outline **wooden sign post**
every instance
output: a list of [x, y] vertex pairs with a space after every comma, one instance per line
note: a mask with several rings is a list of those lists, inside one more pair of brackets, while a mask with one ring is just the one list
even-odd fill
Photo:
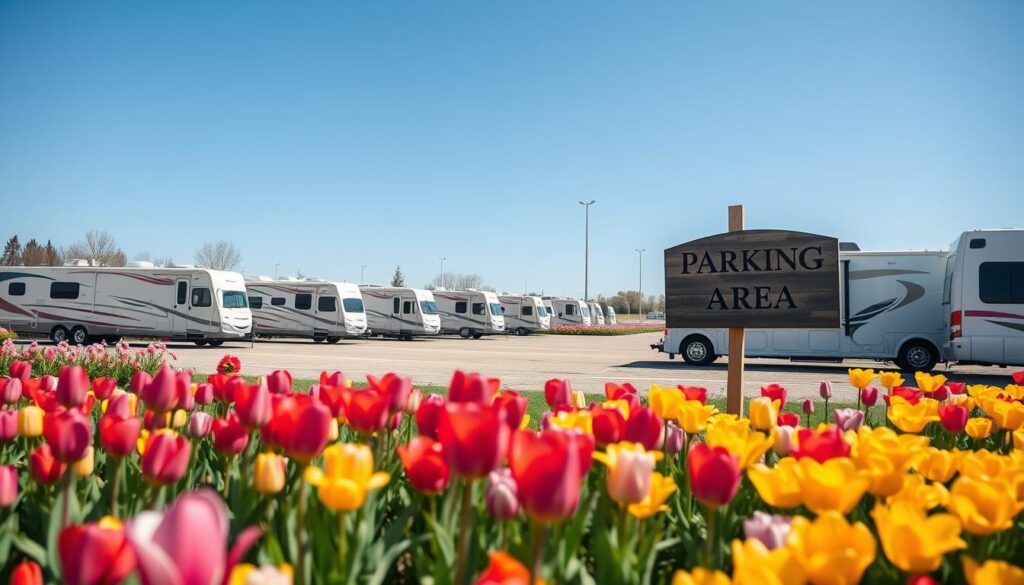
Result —
[[[743, 416], [743, 383], [745, 352], [745, 329], [741, 327], [729, 327], [727, 387], [727, 413]], [[734, 205], [728, 207], [728, 231], [735, 232], [744, 231], [744, 213], [742, 205]]]

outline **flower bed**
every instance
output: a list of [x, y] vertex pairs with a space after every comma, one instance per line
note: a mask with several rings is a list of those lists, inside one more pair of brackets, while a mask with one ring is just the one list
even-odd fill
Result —
[[[415, 583], [430, 577], [434, 583], [625, 583], [841, 583], [1020, 582], [1024, 531], [1024, 371], [1005, 387], [965, 386], [939, 376], [919, 375], [911, 388], [896, 373], [850, 370], [850, 392], [821, 385], [822, 400], [786, 407], [786, 389], [772, 384], [749, 403], [749, 418], [720, 413], [700, 387], [651, 388], [645, 401], [630, 384], [610, 384], [592, 405], [565, 380], [549, 380], [544, 389], [539, 432], [529, 429], [527, 398], [479, 375], [456, 372], [445, 396], [423, 392], [402, 376], [387, 374], [355, 389], [340, 372], [323, 373], [317, 383], [301, 390], [283, 370], [252, 383], [241, 376], [238, 359], [224, 359], [219, 372], [196, 384], [191, 373], [164, 367], [152, 376], [140, 370], [123, 388], [111, 380], [91, 379], [81, 366], [64, 366], [52, 388], [17, 361], [0, 382], [0, 454], [0, 578], [17, 582], [118, 583], [138, 577], [142, 582], [235, 583]], [[809, 428], [815, 416], [829, 421]]]
[[0, 346], [0, 372], [7, 372], [13, 362], [25, 362], [31, 364], [31, 375], [36, 377], [57, 376], [62, 368], [69, 365], [82, 366], [90, 378], [108, 378], [116, 380], [119, 385], [126, 386], [137, 370], [153, 374], [164, 364], [177, 359], [176, 355], [170, 351], [161, 343], [154, 343], [141, 350], [132, 350], [127, 343], [119, 343], [112, 347], [100, 342], [86, 346], [69, 344], [64, 342], [54, 346], [42, 346], [36, 341], [20, 347], [11, 340], [5, 340]]
[[0, 341], [11, 339], [12, 340], [18, 337], [16, 332], [7, 329], [3, 327], [0, 327]]
[[627, 335], [646, 333], [662, 332], [664, 328], [664, 324], [619, 324], [615, 325], [597, 325], [593, 326], [575, 325], [556, 325], [547, 330], [540, 330], [536, 333], [552, 335], [591, 335], [604, 336]]

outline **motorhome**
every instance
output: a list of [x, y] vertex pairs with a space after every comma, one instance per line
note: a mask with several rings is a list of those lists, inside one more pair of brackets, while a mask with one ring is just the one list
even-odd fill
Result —
[[973, 363], [1005, 366], [1024, 365], [1024, 229], [978, 230], [965, 232], [951, 245], [946, 266], [943, 294], [944, 315], [946, 323], [945, 351], [950, 360], [965, 364]]
[[505, 329], [505, 320], [498, 297], [494, 292], [477, 290], [453, 291], [440, 289], [432, 291], [441, 319], [442, 333], [458, 333], [461, 337], [478, 339], [485, 335], [503, 333]]
[[243, 276], [237, 273], [182, 266], [158, 268], [147, 262], [132, 262], [123, 267], [66, 266], [62, 267], [5, 267], [0, 274], [0, 325], [24, 335], [46, 335], [55, 343], [67, 341], [76, 345], [96, 340], [115, 341], [123, 336], [193, 341], [198, 345], [220, 346], [226, 340], [241, 340], [251, 334], [252, 316], [247, 301]]
[[545, 300], [551, 302], [551, 325], [580, 325], [589, 326], [592, 322], [589, 308], [587, 303], [583, 301], [575, 299], [554, 297], [546, 297]]
[[547, 330], [550, 326], [550, 316], [541, 298], [535, 296], [521, 295], [499, 295], [498, 299], [501, 305], [507, 331], [514, 332], [518, 335], [526, 335], [539, 330]]
[[605, 325], [605, 319], [604, 314], [600, 305], [596, 302], [591, 301], [587, 303], [590, 310], [592, 325]]
[[604, 311], [606, 324], [611, 325], [617, 325], [617, 319], [616, 314], [614, 308], [610, 305], [604, 305]]
[[[862, 358], [894, 362], [904, 370], [929, 371], [942, 358], [945, 325], [942, 308], [943, 282], [947, 254], [943, 251], [864, 252], [841, 249], [839, 299], [842, 326], [835, 329], [747, 329], [745, 335], [745, 355], [752, 357], [775, 357], [802, 360], [840, 361], [847, 358]], [[669, 354], [671, 360], [679, 353], [688, 364], [708, 365], [718, 357], [728, 355], [728, 329], [670, 328], [661, 342], [651, 347]]]
[[386, 287], [360, 284], [359, 289], [363, 297], [368, 326], [372, 335], [409, 340], [417, 336], [428, 336], [437, 335], [442, 327], [434, 297], [429, 290], [401, 287]]
[[315, 342], [337, 343], [343, 338], [354, 338], [364, 335], [367, 330], [367, 321], [360, 289], [356, 284], [307, 280], [286, 280], [253, 279], [245, 281], [249, 305], [253, 315], [254, 334], [259, 338], [292, 337], [311, 339]]

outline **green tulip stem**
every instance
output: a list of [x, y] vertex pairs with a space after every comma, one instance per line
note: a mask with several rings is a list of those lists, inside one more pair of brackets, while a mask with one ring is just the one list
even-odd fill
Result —
[[349, 569], [346, 556], [346, 543], [347, 539], [346, 522], [346, 515], [343, 510], [339, 510], [338, 516], [339, 520], [339, 540], [338, 549], [339, 559], [342, 569], [342, 574], [347, 577], [349, 572]]
[[226, 454], [225, 459], [224, 485], [223, 488], [223, 498], [226, 504], [229, 502], [230, 484], [232, 465], [234, 457]]
[[298, 487], [298, 491], [296, 513], [296, 538], [297, 550], [296, 565], [296, 582], [302, 584], [306, 584], [305, 559], [306, 538], [305, 521], [305, 516], [307, 505], [308, 492], [303, 478], [306, 465], [300, 464], [297, 479]]
[[122, 471], [123, 469], [123, 458], [118, 457], [114, 459], [111, 483], [112, 483], [111, 496], [111, 513], [114, 518], [119, 518], [118, 509], [119, 497]]
[[530, 584], [537, 583], [542, 576], [544, 549], [545, 542], [547, 534], [547, 525], [539, 522], [531, 522], [532, 544], [530, 571]]
[[62, 529], [68, 525], [70, 512], [70, 501], [74, 494], [74, 471], [72, 465], [67, 465], [65, 472], [64, 483], [64, 496], [62, 504], [62, 520], [61, 525]]
[[468, 581], [468, 562], [471, 526], [472, 498], [473, 485], [470, 479], [463, 482], [463, 491], [462, 495], [459, 544], [455, 585], [466, 585]]
[[705, 566], [711, 569], [715, 568], [712, 557], [713, 551], [713, 544], [715, 537], [715, 520], [717, 513], [717, 507], [707, 506], [707, 534], [705, 544]]

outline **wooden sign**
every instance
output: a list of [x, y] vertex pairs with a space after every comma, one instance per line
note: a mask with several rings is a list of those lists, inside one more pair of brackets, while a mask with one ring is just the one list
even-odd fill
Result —
[[840, 326], [840, 280], [838, 240], [827, 236], [783, 230], [745, 230], [733, 231], [688, 242], [665, 250], [665, 280], [667, 327], [674, 328], [835, 328]]

